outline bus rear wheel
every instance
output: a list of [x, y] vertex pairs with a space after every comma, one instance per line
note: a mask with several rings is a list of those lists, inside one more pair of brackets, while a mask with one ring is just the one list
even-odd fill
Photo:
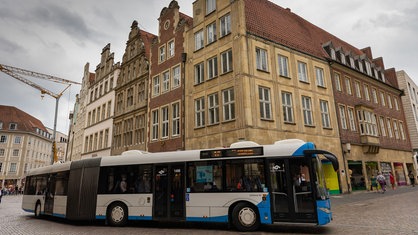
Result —
[[260, 225], [259, 217], [258, 214], [257, 209], [253, 206], [247, 203], [238, 203], [234, 208], [232, 212], [232, 223], [237, 230], [244, 232], [250, 231], [254, 231], [258, 229]]
[[118, 227], [126, 225], [128, 218], [128, 210], [125, 204], [124, 204], [120, 202], [115, 202], [109, 206], [107, 213], [107, 217], [108, 223], [112, 226], [118, 226]]

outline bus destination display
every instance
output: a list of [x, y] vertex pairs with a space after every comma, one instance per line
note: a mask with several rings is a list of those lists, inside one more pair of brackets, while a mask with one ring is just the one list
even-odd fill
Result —
[[215, 158], [232, 157], [254, 156], [264, 155], [263, 154], [263, 147], [252, 147], [250, 148], [229, 149], [225, 149], [207, 150], [201, 151], [200, 156], [201, 159]]

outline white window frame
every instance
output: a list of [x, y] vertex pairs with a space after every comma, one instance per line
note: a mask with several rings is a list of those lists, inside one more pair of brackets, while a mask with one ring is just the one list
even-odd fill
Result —
[[272, 112], [271, 99], [271, 95], [270, 88], [259, 86], [259, 96], [260, 114], [260, 118], [263, 119], [271, 120], [272, 118]]
[[211, 125], [218, 124], [219, 122], [219, 97], [218, 93], [213, 93], [209, 95], [208, 96], [208, 124]]
[[268, 57], [267, 50], [260, 48], [256, 48], [256, 64], [257, 70], [261, 70], [267, 72], [268, 72]]
[[297, 61], [298, 67], [298, 77], [299, 81], [309, 83], [309, 81], [307, 71], [307, 65], [306, 63], [301, 61]]
[[358, 98], [362, 98], [360, 86], [360, 82], [358, 81], [354, 81], [356, 96]]
[[231, 33], [231, 17], [229, 13], [223, 16], [219, 19], [220, 25], [220, 36], [221, 38], [225, 36], [226, 36]]
[[214, 21], [214, 22], [208, 25], [207, 28], [207, 44], [210, 44], [216, 41], [217, 40], [217, 36], [216, 21]]
[[165, 61], [166, 59], [166, 54], [165, 56], [166, 52], [165, 54], [166, 50], [166, 46], [164, 45], [163, 45], [159, 47], [159, 61], [160, 63]]
[[320, 100], [320, 104], [321, 116], [322, 124], [323, 128], [331, 128], [330, 116], [329, 112], [329, 108], [328, 101], [324, 100]]
[[223, 103], [223, 120], [226, 121], [234, 120], [235, 118], [235, 99], [234, 90], [233, 88], [229, 88], [222, 91]]
[[324, 73], [324, 69], [319, 67], [315, 67], [315, 71], [316, 77], [317, 86], [323, 87], [327, 87], [325, 85]]
[[167, 139], [169, 136], [169, 110], [168, 106], [165, 106], [161, 108], [161, 121], [162, 125], [161, 132], [161, 138], [163, 139]]
[[397, 97], [394, 97], [395, 109], [396, 110], [398, 111], [399, 109], [399, 105]]
[[168, 58], [170, 58], [174, 56], [175, 54], [175, 43], [174, 39], [172, 40], [171, 40], [167, 43], [168, 47]]
[[384, 92], [380, 91], [380, 98], [382, 106], [386, 106], [386, 102], [384, 94]]
[[286, 123], [294, 123], [293, 107], [292, 94], [293, 93], [287, 92], [282, 92], [282, 99], [283, 117], [283, 121]]
[[177, 102], [172, 104], [172, 136], [175, 137], [180, 135], [180, 106], [179, 102]]
[[168, 70], [164, 72], [163, 71], [162, 76], [163, 77], [162, 84], [162, 93], [168, 92], [170, 89], [170, 71]]
[[379, 104], [378, 103], [377, 91], [376, 88], [372, 88], [372, 93], [373, 101], [375, 104]]
[[22, 137], [20, 136], [16, 136], [14, 142], [16, 144], [21, 144]]
[[213, 57], [208, 59], [207, 62], [208, 80], [212, 79], [218, 76], [218, 65], [217, 56], [215, 56]]
[[366, 100], [369, 101], [370, 101], [370, 99], [369, 88], [367, 84], [365, 84], [363, 85], [364, 91], [364, 95]]
[[341, 78], [340, 74], [336, 73], [334, 73], [334, 79], [336, 87], [336, 90], [341, 92], [342, 90], [341, 82]]
[[347, 123], [346, 112], [345, 114], [346, 107], [342, 105], [338, 105], [339, 109], [340, 119], [341, 129], [345, 130], [349, 129], [347, 127]]
[[9, 136], [5, 135], [1, 135], [0, 138], [0, 143], [7, 143], [7, 137]]
[[302, 109], [304, 121], [304, 124], [308, 126], [313, 126], [314, 124], [312, 109], [312, 101], [311, 97], [306, 96], [302, 96]]
[[203, 29], [202, 29], [198, 31], [194, 34], [195, 42], [195, 51], [196, 51], [204, 47], [204, 33]]
[[289, 77], [288, 59], [289, 58], [283, 55], [278, 54], [279, 73], [279, 75], [285, 77]]
[[10, 163], [9, 172], [12, 173], [16, 173], [17, 171], [17, 163]]
[[402, 140], [406, 140], [405, 131], [404, 132], [403, 122], [399, 121], [399, 126], [401, 137]]
[[155, 76], [153, 78], [153, 96], [158, 96], [160, 93], [160, 80], [159, 75]]
[[395, 139], [400, 139], [400, 136], [398, 126], [398, 122], [395, 120], [393, 120], [393, 127], [394, 131]]
[[159, 110], [157, 109], [152, 111], [152, 139], [153, 141], [158, 140], [159, 136]]
[[387, 100], [388, 106], [391, 110], [393, 108], [392, 104], [391, 95], [389, 94], [387, 94]]
[[221, 54], [221, 64], [222, 74], [228, 73], [229, 72], [233, 70], [233, 62], [232, 53], [232, 49], [228, 49], [230, 50], [225, 51], [222, 53]]
[[383, 116], [380, 116], [379, 119], [380, 127], [380, 131], [382, 136], [387, 136], [386, 133], [386, 127], [385, 120]]
[[194, 66], [195, 80], [195, 85], [200, 84], [204, 82], [204, 62], [201, 62], [199, 63]]
[[216, 0], [206, 0], [206, 15], [210, 14], [211, 13], [216, 10]]
[[391, 119], [389, 118], [387, 118], [386, 121], [388, 133], [388, 136], [391, 138], [393, 138], [393, 132], [391, 124]]
[[19, 156], [19, 149], [13, 149], [12, 154], [12, 156]]
[[356, 130], [355, 114], [354, 109], [351, 107], [347, 107], [348, 119], [348, 123], [349, 121], [351, 131], [356, 131], [357, 129]]
[[201, 97], [195, 100], [195, 128], [204, 127], [205, 123], [205, 106], [204, 97]]

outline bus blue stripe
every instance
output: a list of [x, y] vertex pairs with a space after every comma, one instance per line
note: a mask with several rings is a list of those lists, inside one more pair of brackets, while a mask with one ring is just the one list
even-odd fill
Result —
[[260, 202], [257, 206], [258, 208], [260, 219], [260, 223], [263, 224], [272, 224], [271, 206], [270, 203], [270, 194], [267, 194], [265, 200]]
[[306, 143], [299, 147], [292, 155], [293, 156], [302, 156], [304, 155], [303, 151], [307, 149], [315, 149], [315, 145], [311, 142], [306, 142]]
[[202, 218], [204, 217], [186, 217], [186, 221], [193, 222], [228, 222], [228, 216], [226, 215], [223, 216], [209, 217]]

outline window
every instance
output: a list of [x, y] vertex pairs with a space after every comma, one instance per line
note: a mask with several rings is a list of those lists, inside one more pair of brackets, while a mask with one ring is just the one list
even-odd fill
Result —
[[164, 138], [168, 138], [169, 134], [169, 117], [168, 106], [161, 108], [162, 120], [162, 133], [161, 137]]
[[224, 121], [227, 121], [235, 119], [235, 105], [234, 92], [233, 88], [229, 88], [231, 89], [224, 90], [222, 91], [223, 97], [223, 113]]
[[316, 78], [317, 86], [324, 87], [325, 87], [324, 72], [323, 68], [315, 67]]
[[216, 77], [218, 74], [217, 62], [217, 58], [215, 55], [215, 57], [208, 59], [207, 63], [208, 75], [208, 79], [212, 79]]
[[[127, 107], [128, 107], [133, 105], [133, 88], [129, 88], [127, 92]], [[101, 116], [100, 115], [100, 110], [98, 110], [97, 117]], [[94, 116], [94, 112], [93, 110], [93, 114]]]
[[111, 101], [110, 100], [107, 104], [107, 117], [108, 119], [111, 115], [111, 107], [112, 109], [111, 105]]
[[[97, 194], [110, 194], [133, 193], [139, 194], [144, 193], [150, 193], [153, 185], [150, 179], [152, 179], [152, 174], [151, 176], [152, 169], [151, 165], [134, 165], [130, 166], [124, 165], [119, 166], [108, 166], [101, 168], [99, 178], [99, 185], [102, 185], [106, 187], [99, 187]], [[120, 183], [125, 181], [126, 189], [124, 187], [120, 187]]]
[[384, 98], [384, 94], [381, 90], [380, 95], [380, 97], [382, 106], [386, 106], [385, 97]]
[[152, 140], [158, 140], [159, 126], [159, 111], [157, 110], [153, 110], [152, 113]]
[[347, 94], [352, 95], [351, 81], [349, 77], [345, 77], [345, 81], [346, 89]]
[[172, 69], [172, 76], [173, 80], [172, 87], [175, 88], [179, 86], [180, 86], [180, 65], [176, 66]]
[[279, 74], [280, 76], [289, 77], [288, 70], [288, 58], [286, 56], [278, 55], [279, 70]]
[[9, 126], [9, 130], [16, 130], [17, 128], [17, 124], [15, 123], [10, 123]]
[[178, 136], [180, 133], [180, 107], [179, 103], [175, 103], [173, 104], [172, 105], [172, 136]]
[[[5, 149], [0, 149], [0, 156], [4, 156], [5, 154]], [[1, 168], [0, 170], [1, 172]]]
[[195, 38], [195, 49], [196, 51], [202, 48], [203, 48], [204, 44], [204, 34], [203, 30], [201, 30], [194, 34]]
[[226, 73], [232, 71], [233, 67], [232, 62], [232, 50], [228, 50], [228, 51], [221, 53], [222, 72], [222, 73]]
[[361, 98], [362, 97], [360, 87], [360, 82], [356, 81], [354, 82], [356, 95], [357, 98]]
[[205, 124], [205, 111], [204, 98], [202, 97], [195, 100], [195, 127], [203, 127]]
[[370, 101], [369, 89], [368, 85], [364, 84], [364, 95], [366, 100], [369, 101]]
[[307, 64], [303, 62], [298, 61], [297, 64], [298, 62], [298, 77], [299, 81], [306, 82], [310, 82], [308, 81], [307, 70]]
[[13, 152], [13, 156], [19, 156], [19, 149], [14, 149]]
[[208, 96], [208, 113], [209, 111], [208, 118], [208, 124], [210, 124], [210, 125], [219, 123], [219, 106], [218, 93], [213, 93]]
[[293, 109], [292, 98], [292, 94], [287, 92], [282, 92], [282, 102], [283, 114], [284, 122], [291, 123], [295, 122], [294, 121], [293, 116]]
[[311, 98], [306, 96], [302, 96], [302, 108], [304, 120], [304, 124], [309, 126], [313, 126], [312, 106], [311, 102]]
[[216, 0], [206, 0], [206, 15], [207, 15], [216, 10]]
[[3, 122], [0, 122], [0, 129], [3, 129]]
[[381, 134], [382, 136], [386, 136], [386, 127], [384, 117], [380, 116], [379, 118], [380, 128]]
[[387, 128], [389, 137], [392, 138], [393, 136], [392, 127], [391, 126], [391, 122], [390, 118], [387, 118]]
[[398, 124], [396, 120], [393, 120], [393, 127], [395, 138], [398, 139], [400, 138], [398, 127]]
[[164, 61], [165, 61], [165, 50], [166, 52], [165, 44], [163, 47], [162, 45], [159, 49], [159, 61], [160, 63]]
[[367, 110], [359, 110], [357, 111], [359, 124], [360, 133], [361, 135], [378, 136], [377, 130], [376, 117], [373, 113]]
[[162, 89], [162, 92], [166, 92], [169, 91], [170, 87], [170, 73], [171, 72], [167, 71], [165, 72], [164, 72], [162, 76], [163, 76], [162, 87], [163, 85]]
[[200, 84], [204, 82], [204, 63], [202, 62], [196, 65], [195, 66], [195, 85]]
[[337, 73], [334, 74], [334, 79], [337, 92], [338, 91], [342, 91], [341, 83], [341, 79], [339, 74]]
[[347, 121], [345, 111], [345, 106], [341, 105], [339, 107], [340, 120], [341, 128], [345, 130], [347, 129]]
[[227, 35], [231, 32], [231, 18], [230, 14], [228, 14], [220, 18], [220, 37], [223, 37]]
[[259, 192], [263, 192], [263, 185], [265, 185], [265, 179], [263, 176], [264, 169], [264, 164], [263, 160], [259, 159], [255, 159], [251, 160], [243, 160], [227, 161], [225, 166], [226, 180], [226, 191], [236, 191]]
[[211, 192], [222, 191], [224, 190], [223, 183], [223, 167], [221, 161], [201, 161], [197, 162], [192, 162], [188, 163], [187, 170], [188, 174], [187, 175], [187, 188], [191, 188], [190, 189], [192, 193], [207, 192]]
[[109, 138], [109, 129], [106, 129], [104, 135], [104, 146], [103, 144], [104, 148], [106, 148], [110, 145], [108, 144]]
[[123, 93], [119, 93], [117, 99], [117, 111], [120, 112], [123, 110]]
[[172, 40], [168, 42], [168, 57], [170, 58], [174, 56], [175, 54], [175, 45], [174, 40]]
[[371, 66], [370, 62], [366, 61], [365, 60], [366, 71], [369, 76], [372, 76], [371, 67]]
[[395, 110], [399, 110], [399, 107], [398, 100], [395, 96], [394, 98], [395, 108]]
[[330, 119], [329, 110], [328, 101], [322, 100], [320, 100], [321, 117], [322, 123], [323, 128], [331, 128]]
[[15, 139], [14, 143], [16, 144], [20, 144], [21, 142], [21, 138], [23, 137], [19, 136], [16, 136]]
[[9, 172], [12, 173], [16, 173], [17, 169], [17, 163], [10, 163], [10, 165]]
[[378, 102], [377, 92], [375, 88], [372, 88], [372, 94], [373, 102], [377, 104]]
[[347, 110], [348, 112], [348, 119], [350, 126], [351, 131], [356, 131], [356, 125], [355, 120], [354, 109], [350, 107], [349, 106]]
[[391, 109], [393, 108], [392, 103], [391, 95], [389, 94], [388, 93], [387, 98], [388, 107]]
[[399, 127], [402, 141], [403, 140], [405, 140], [406, 139], [403, 125], [403, 122], [399, 122]]
[[154, 77], [153, 80], [153, 96], [156, 96], [160, 94], [160, 80], [158, 75]]
[[259, 87], [259, 95], [260, 111], [260, 115], [261, 119], [272, 119], [271, 106], [270, 89], [268, 88], [263, 87]]
[[7, 141], [7, 136], [5, 135], [1, 135], [0, 138], [0, 143], [6, 143]]
[[207, 44], [209, 44], [215, 42], [217, 39], [216, 25], [216, 21], [212, 23], [207, 26]]
[[263, 49], [259, 48], [256, 48], [256, 61], [257, 69], [260, 70], [264, 71], [268, 71], [267, 58], [267, 51]]

